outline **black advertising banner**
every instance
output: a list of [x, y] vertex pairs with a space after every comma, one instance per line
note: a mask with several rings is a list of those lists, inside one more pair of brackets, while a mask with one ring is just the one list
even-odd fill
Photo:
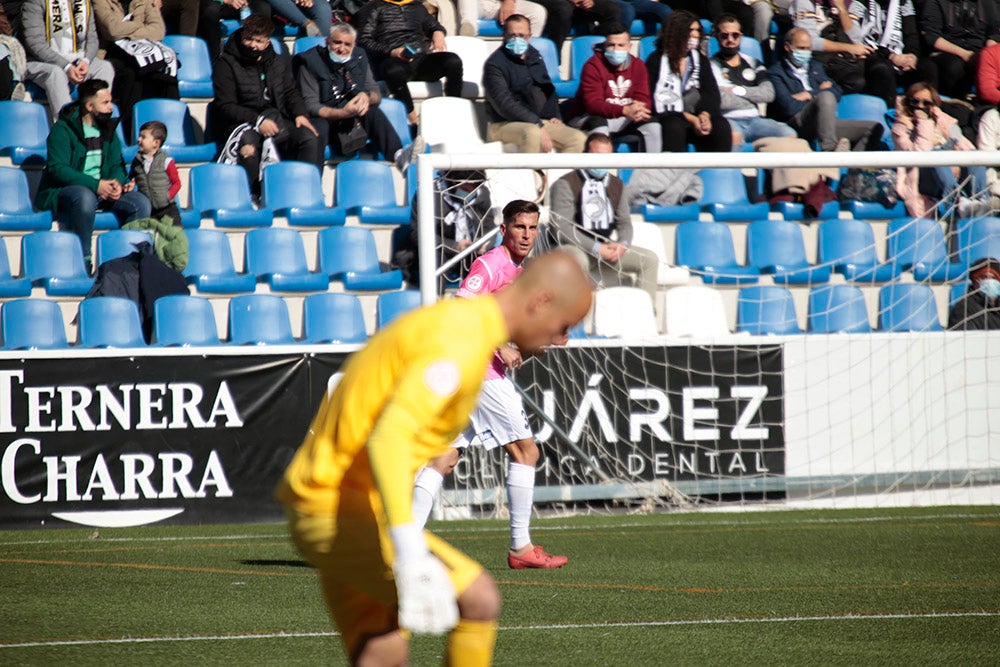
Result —
[[[580, 347], [549, 350], [543, 359], [527, 363], [514, 377], [529, 397], [528, 415], [542, 452], [536, 482], [538, 486], [600, 483], [599, 469], [624, 482], [709, 482], [702, 488], [712, 488], [712, 481], [759, 479], [784, 476], [782, 349], [779, 345], [635, 347], [609, 345], [604, 347]], [[470, 450], [456, 469], [456, 478], [448, 488], [457, 489], [482, 486], [502, 480], [505, 466], [502, 456], [494, 451], [487, 455]], [[542, 411], [571, 442], [567, 443], [538, 412]]]
[[[0, 526], [42, 525], [54, 518], [94, 526], [136, 525], [169, 519], [176, 524], [273, 520], [281, 518], [280, 506], [272, 499], [273, 488], [303, 436], [329, 380], [310, 373], [310, 357], [299, 355], [220, 356], [155, 356], [0, 360]], [[337, 366], [345, 355], [328, 355]]]

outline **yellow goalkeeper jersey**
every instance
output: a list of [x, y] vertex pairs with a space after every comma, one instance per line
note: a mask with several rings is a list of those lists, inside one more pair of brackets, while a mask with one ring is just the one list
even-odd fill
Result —
[[389, 527], [411, 522], [413, 485], [415, 472], [430, 459], [445, 452], [466, 424], [478, 397], [485, 370], [497, 347], [509, 338], [499, 306], [492, 296], [469, 299], [452, 299], [408, 313], [371, 338], [367, 345], [349, 358], [334, 394], [324, 401], [276, 491], [278, 500], [295, 511], [311, 514], [336, 514], [341, 487], [379, 492]]

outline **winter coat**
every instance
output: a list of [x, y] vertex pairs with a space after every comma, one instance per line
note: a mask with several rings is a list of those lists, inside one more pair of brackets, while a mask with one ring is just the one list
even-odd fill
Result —
[[[974, 150], [975, 146], [962, 134], [956, 120], [939, 109], [937, 110], [936, 121], [929, 118], [916, 118], [905, 113], [897, 106], [896, 120], [892, 128], [893, 141], [896, 150], [913, 151], [930, 151], [935, 149], [935, 138], [938, 133], [947, 139], [956, 139], [953, 150]], [[903, 200], [910, 215], [921, 217], [934, 209], [937, 203], [933, 198], [922, 195], [919, 191], [919, 167], [898, 167], [896, 189], [899, 196]]]
[[[713, 116], [721, 116], [721, 101], [718, 86], [708, 58], [701, 56], [701, 66], [699, 72], [699, 79], [695, 87], [699, 94], [698, 99], [693, 112], [688, 111], [696, 115], [706, 111]], [[658, 48], [652, 52], [645, 62], [648, 75], [648, 90], [651, 96], [656, 94], [656, 86], [660, 76], [661, 63], [666, 65], [663, 51]], [[651, 108], [656, 108], [651, 104]]]
[[[22, 38], [29, 61], [38, 61], [56, 65], [64, 69], [72, 63], [67, 54], [62, 54], [54, 50], [48, 41], [46, 20], [48, 0], [24, 0], [21, 10]], [[88, 60], [93, 60], [98, 54], [99, 44], [94, 12], [91, 11], [87, 27], [77, 30], [76, 39], [79, 48]]]
[[427, 10], [421, 3], [414, 0], [402, 5], [382, 0], [372, 0], [368, 5], [372, 8], [355, 17], [358, 22], [358, 43], [377, 63], [390, 56], [391, 51], [407, 44], [419, 44], [426, 49], [434, 32], [438, 31], [445, 33], [445, 29]]
[[296, 56], [294, 62], [297, 80], [309, 115], [318, 118], [321, 107], [341, 108], [361, 92], [378, 93], [378, 87], [371, 69], [368, 58], [363, 49], [359, 48], [354, 49], [348, 62], [341, 64], [331, 61], [325, 43]]
[[[523, 59], [511, 53], [501, 45], [486, 59], [483, 70], [483, 83], [485, 92], [487, 120], [494, 123], [513, 122], [526, 122], [541, 125], [542, 121], [560, 117], [557, 94], [541, 55], [530, 43]], [[545, 100], [539, 106], [539, 98]]]
[[653, 107], [650, 91], [651, 83], [645, 65], [639, 58], [629, 56], [625, 69], [621, 70], [608, 62], [602, 53], [596, 53], [585, 62], [581, 72], [579, 89], [566, 116], [571, 119], [584, 114], [607, 118], [618, 118], [624, 116], [623, 107], [634, 102], [641, 102], [651, 111]]

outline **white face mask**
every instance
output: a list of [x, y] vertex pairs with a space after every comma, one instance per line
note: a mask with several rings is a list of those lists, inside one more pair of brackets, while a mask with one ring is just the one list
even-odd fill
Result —
[[692, 37], [688, 41], [688, 51], [694, 51], [699, 50], [701, 39]]
[[992, 278], [981, 279], [979, 283], [979, 291], [991, 300], [996, 300], [1000, 295], [1000, 280]]

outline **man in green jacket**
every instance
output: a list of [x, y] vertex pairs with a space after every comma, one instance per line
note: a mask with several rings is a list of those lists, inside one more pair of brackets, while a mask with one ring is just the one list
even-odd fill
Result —
[[150, 216], [151, 206], [149, 200], [128, 182], [122, 155], [122, 145], [116, 133], [117, 119], [111, 119], [112, 101], [108, 82], [92, 78], [78, 85], [78, 102], [63, 108], [47, 139], [47, 162], [35, 203], [38, 210], [52, 210], [61, 228], [77, 234], [80, 239], [88, 273], [92, 272], [91, 251], [95, 216], [98, 211], [112, 211], [121, 224]]

